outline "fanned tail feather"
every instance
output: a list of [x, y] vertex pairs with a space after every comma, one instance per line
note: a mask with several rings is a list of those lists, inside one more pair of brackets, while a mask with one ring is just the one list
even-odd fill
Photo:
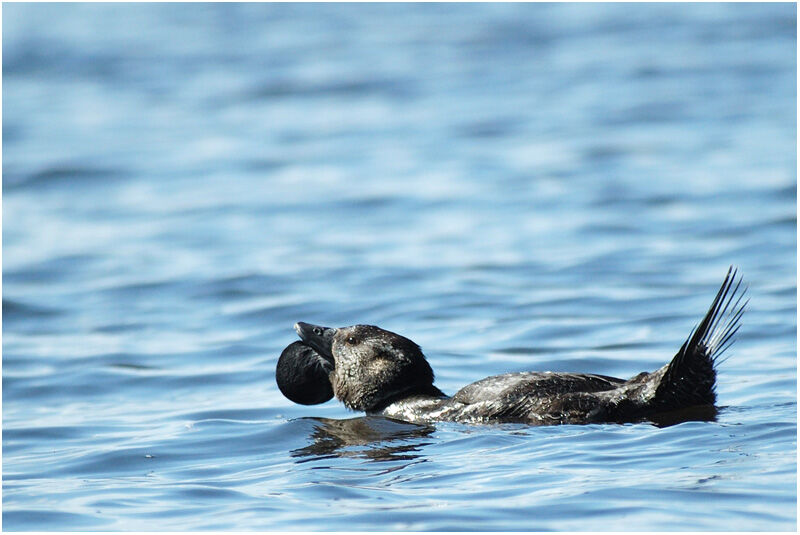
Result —
[[731, 345], [740, 326], [740, 319], [750, 299], [742, 301], [747, 289], [742, 287], [742, 277], [738, 274], [738, 270], [731, 266], [720, 289], [705, 316], [693, 331], [668, 366], [656, 389], [654, 400], [654, 408], [661, 410], [671, 410], [698, 405], [712, 405], [716, 402], [715, 383], [716, 375], [715, 364]]

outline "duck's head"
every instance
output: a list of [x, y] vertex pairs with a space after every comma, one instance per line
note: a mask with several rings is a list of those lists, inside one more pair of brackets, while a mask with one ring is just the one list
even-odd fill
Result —
[[434, 375], [419, 346], [411, 340], [392, 332], [370, 325], [356, 325], [336, 329], [298, 322], [295, 329], [305, 345], [313, 350], [317, 357], [307, 355], [303, 358], [317, 360], [321, 358], [328, 364], [333, 363], [333, 369], [324, 374], [318, 370], [311, 385], [319, 388], [332, 387], [333, 394], [350, 409], [364, 411], [377, 411], [397, 399], [416, 394], [443, 395], [433, 385]]

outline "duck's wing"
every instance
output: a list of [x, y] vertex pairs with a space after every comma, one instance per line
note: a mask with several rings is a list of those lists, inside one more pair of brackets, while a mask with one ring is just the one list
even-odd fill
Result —
[[443, 403], [440, 419], [454, 419], [460, 421], [489, 422], [518, 422], [546, 424], [562, 423], [570, 420], [572, 411], [578, 410], [584, 413], [596, 404], [595, 397], [608, 395], [626, 383], [623, 379], [601, 375], [547, 372], [524, 372], [505, 374], [486, 378], [466, 386], [457, 392], [454, 396]]
[[549, 397], [576, 392], [594, 392], [616, 389], [626, 380], [602, 375], [547, 372], [521, 372], [492, 376], [470, 384], [461, 389], [453, 396], [453, 400], [461, 403], [468, 404], [497, 400], [512, 400], [523, 397]]

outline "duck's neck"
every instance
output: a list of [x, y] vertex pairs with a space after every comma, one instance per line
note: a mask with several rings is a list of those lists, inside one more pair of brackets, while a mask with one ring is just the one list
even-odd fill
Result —
[[396, 394], [387, 399], [380, 407], [367, 412], [371, 414], [379, 414], [388, 417], [408, 421], [425, 420], [427, 419], [417, 417], [427, 412], [433, 410], [449, 397], [436, 387], [432, 385], [413, 388]]
[[405, 400], [418, 399], [426, 399], [437, 400], [449, 398], [448, 396], [435, 386], [431, 384], [422, 386], [417, 385], [396, 393], [386, 398], [376, 412], [378, 412], [391, 405]]

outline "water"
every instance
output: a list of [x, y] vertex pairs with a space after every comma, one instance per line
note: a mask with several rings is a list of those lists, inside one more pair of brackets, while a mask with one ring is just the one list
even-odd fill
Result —
[[[131, 5], [3, 5], [3, 527], [7, 530], [742, 530], [796, 529], [796, 6], [792, 4], [504, 5]], [[737, 343], [719, 372], [719, 418], [659, 428], [649, 424], [536, 427], [445, 424], [418, 426], [350, 413], [335, 401], [307, 408], [284, 400], [274, 384], [274, 366], [298, 319], [332, 326], [372, 322], [421, 343], [446, 393], [491, 374], [525, 370], [594, 372], [626, 377], [667, 362], [709, 305], [730, 263], [741, 267], [752, 299]]]

